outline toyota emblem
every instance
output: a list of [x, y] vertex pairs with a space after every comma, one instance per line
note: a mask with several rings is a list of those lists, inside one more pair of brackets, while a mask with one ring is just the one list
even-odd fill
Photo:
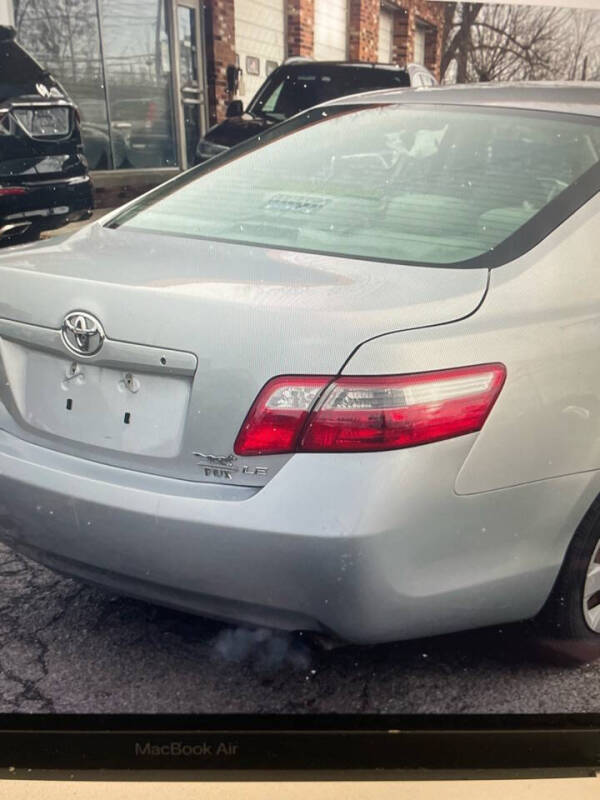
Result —
[[75, 311], [66, 315], [61, 331], [62, 341], [69, 351], [79, 356], [93, 356], [101, 349], [105, 339], [105, 334], [101, 324], [95, 316], [85, 312]]

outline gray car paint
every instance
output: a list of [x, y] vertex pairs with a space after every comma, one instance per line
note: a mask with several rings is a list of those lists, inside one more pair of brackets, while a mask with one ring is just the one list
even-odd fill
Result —
[[550, 590], [572, 531], [600, 489], [597, 473], [585, 473], [462, 498], [451, 491], [457, 471], [473, 445], [475, 435], [402, 451], [361, 454], [299, 454], [290, 459], [277, 477], [261, 490], [181, 481], [136, 473], [42, 448], [0, 431], [0, 470], [4, 511], [2, 539], [14, 548], [54, 568], [134, 596], [210, 616], [281, 628], [331, 631], [351, 641], [367, 643], [440, 633], [531, 617], [538, 611]]
[[[13, 412], [6, 429], [20, 437], [76, 455], [139, 470], [193, 480], [221, 480], [204, 470], [205, 461], [193, 453], [231, 455], [235, 437], [258, 392], [269, 379], [279, 374], [336, 374], [354, 349], [365, 339], [391, 330], [438, 324], [460, 319], [476, 310], [487, 289], [488, 270], [443, 269], [433, 282], [431, 271], [416, 267], [175, 238], [105, 228], [98, 224], [55, 245], [40, 245], [0, 256], [0, 279], [3, 289], [0, 305], [0, 400]], [[46, 402], [64, 413], [64, 376], [73, 360], [60, 345], [60, 330], [65, 314], [75, 309], [91, 312], [101, 320], [108, 342], [98, 354], [86, 359], [86, 364], [111, 365], [124, 373], [139, 368], [140, 348], [148, 354], [142, 367], [146, 375], [166, 373], [159, 359], [166, 356], [168, 370], [173, 357], [197, 359], [180, 451], [169, 458], [156, 458], [157, 450], [142, 456], [138, 446], [126, 451], [67, 438], [59, 421], [24, 419], [10, 387], [22, 372], [20, 345], [32, 345], [64, 354], [53, 382], [44, 382], [43, 394]], [[233, 480], [243, 485], [264, 485], [290, 456], [245, 459], [243, 465], [267, 467], [267, 476], [236, 473]], [[158, 417], [168, 414], [168, 395], [151, 390]], [[135, 400], [142, 400], [149, 380], [140, 374], [141, 389]], [[77, 387], [72, 394], [78, 408]]]
[[[117, 590], [200, 613], [259, 624], [331, 630], [353, 641], [373, 642], [445, 632], [532, 617], [545, 602], [577, 525], [600, 492], [597, 262], [600, 200], [597, 195], [531, 251], [491, 272], [395, 266], [234, 245], [217, 245], [92, 228], [59, 244], [22, 248], [0, 259], [0, 317], [45, 328], [44, 336], [54, 337], [67, 310], [85, 307], [99, 316], [116, 350], [131, 342], [159, 353], [163, 347], [198, 357], [188, 431], [204, 437], [200, 443], [231, 449], [234, 433], [264, 379], [290, 372], [367, 374], [419, 371], [501, 360], [507, 367], [507, 382], [482, 432], [412, 449], [364, 454], [299, 454], [281, 457], [263, 488], [180, 479], [195, 472], [173, 458], [154, 462], [82, 446], [29, 428], [0, 402], [0, 493], [6, 542], [44, 563]], [[438, 89], [411, 93], [411, 101], [496, 104], [600, 114], [598, 87]], [[212, 410], [204, 427], [190, 422], [205, 405]], [[398, 100], [399, 93], [379, 93], [366, 101]], [[12, 390], [1, 380], [3, 399]], [[23, 341], [23, 329], [8, 342]], [[249, 342], [249, 323], [257, 337]]]
[[407, 372], [498, 361], [503, 361], [510, 376], [468, 459], [457, 476], [456, 489], [461, 494], [487, 491], [563, 475], [600, 469], [600, 373], [597, 368], [600, 336], [600, 285], [598, 278], [600, 195], [596, 196], [528, 254], [491, 272], [490, 289], [481, 309], [472, 317], [441, 330], [431, 329], [387, 335], [362, 345], [344, 371], [349, 374], [367, 374]]
[[431, 104], [466, 105], [528, 109], [539, 111], [550, 111], [593, 116], [600, 116], [598, 97], [600, 86], [600, 81], [583, 81], [551, 82], [535, 82], [472, 84], [378, 91], [343, 97], [336, 101], [323, 104], [318, 108], [334, 105], [353, 105], [359, 97], [361, 104], [371, 104], [403, 102]]

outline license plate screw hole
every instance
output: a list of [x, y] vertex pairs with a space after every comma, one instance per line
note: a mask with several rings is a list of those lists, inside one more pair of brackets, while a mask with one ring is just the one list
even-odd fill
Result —
[[161, 365], [166, 366], [167, 362], [167, 360], [163, 355], [160, 360]]
[[140, 388], [140, 383], [138, 379], [134, 377], [132, 373], [126, 373], [123, 378], [121, 385], [127, 390], [134, 394], [138, 392]]
[[126, 412], [124, 416], [124, 424], [130, 424], [131, 416], [130, 412]]
[[72, 410], [73, 404], [73, 402], [71, 398], [68, 398], [66, 402], [66, 408], [68, 411]]

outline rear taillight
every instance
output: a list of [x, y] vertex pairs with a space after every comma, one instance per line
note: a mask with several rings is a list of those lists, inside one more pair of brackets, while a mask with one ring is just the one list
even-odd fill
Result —
[[24, 187], [14, 186], [10, 186], [4, 187], [0, 186], [0, 197], [18, 195], [24, 195], [28, 190]]
[[488, 364], [442, 371], [399, 376], [338, 377], [280, 377], [269, 382], [260, 393], [245, 421], [235, 443], [235, 453], [246, 456], [298, 452], [362, 452], [398, 449], [446, 439], [480, 430], [495, 402], [504, 382], [506, 372], [503, 364]]
[[331, 382], [331, 377], [286, 377], [272, 379], [260, 393], [247, 416], [237, 438], [234, 449], [236, 454], [251, 455], [285, 453], [293, 452], [296, 448], [298, 437], [306, 423], [310, 412], [320, 394]]

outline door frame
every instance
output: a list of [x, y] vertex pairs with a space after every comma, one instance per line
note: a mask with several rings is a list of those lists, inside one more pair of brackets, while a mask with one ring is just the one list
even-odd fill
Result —
[[206, 8], [202, 0], [163, 0], [166, 4], [166, 18], [170, 47], [171, 79], [178, 163], [180, 170], [184, 170], [194, 165], [187, 163], [187, 155], [184, 113], [181, 85], [179, 43], [177, 24], [177, 6], [187, 7], [196, 10], [197, 69], [199, 88], [199, 99], [198, 108], [200, 136], [204, 135], [208, 127], [209, 117], [207, 75], [207, 61], [205, 31], [206, 27], [205, 22]]

